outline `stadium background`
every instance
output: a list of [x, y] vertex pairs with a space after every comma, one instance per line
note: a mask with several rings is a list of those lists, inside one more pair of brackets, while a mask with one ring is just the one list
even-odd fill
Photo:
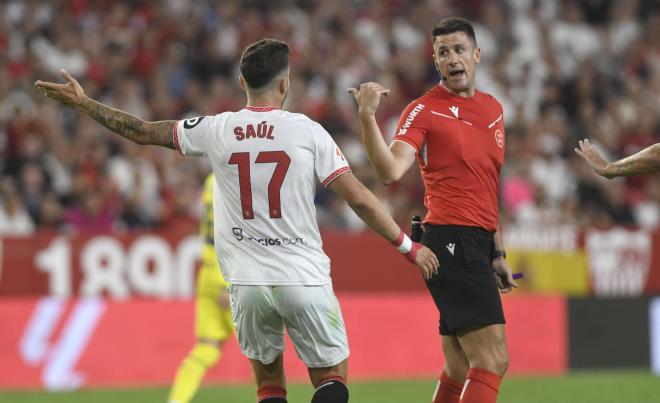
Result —
[[[35, 79], [56, 80], [62, 67], [79, 79], [89, 96], [149, 120], [176, 119], [240, 109], [246, 100], [237, 82], [236, 62], [244, 46], [266, 35], [290, 42], [292, 49], [292, 89], [285, 108], [304, 113], [323, 124], [341, 146], [356, 174], [380, 197], [403, 226], [413, 213], [423, 213], [421, 181], [414, 169], [400, 182], [385, 188], [376, 181], [360, 143], [354, 102], [345, 89], [368, 80], [378, 81], [393, 89], [377, 116], [390, 135], [403, 107], [436, 81], [428, 32], [441, 17], [458, 14], [474, 20], [483, 57], [477, 73], [477, 87], [498, 97], [505, 109], [507, 159], [501, 182], [501, 215], [510, 264], [527, 275], [520, 290], [504, 298], [508, 316], [512, 382], [533, 375], [577, 379], [576, 370], [630, 368], [640, 371], [619, 373], [612, 379], [649, 380], [646, 388], [617, 388], [629, 402], [652, 402], [660, 393], [660, 380], [647, 374], [660, 372], [660, 299], [660, 183], [655, 175], [607, 181], [596, 176], [571, 151], [578, 139], [589, 137], [612, 159], [660, 141], [660, 5], [657, 0], [283, 1], [2, 1], [0, 2], [0, 237], [0, 401], [41, 401], [47, 394], [7, 394], [4, 389], [68, 389], [166, 386], [192, 341], [192, 295], [199, 242], [196, 237], [201, 186], [210, 166], [204, 159], [183, 158], [168, 150], [136, 145], [112, 135], [90, 120], [45, 98], [31, 87]], [[423, 396], [430, 395], [442, 361], [433, 306], [415, 272], [394, 251], [368, 231], [344, 203], [320, 188], [316, 204], [327, 251], [333, 260], [334, 285], [344, 308], [352, 351], [351, 374], [354, 381], [420, 379]], [[223, 385], [250, 382], [250, 371], [233, 342], [218, 367], [207, 376], [210, 383]], [[289, 347], [286, 359], [292, 382], [304, 382], [304, 370]], [[581, 398], [566, 401], [596, 401], [600, 383], [580, 388]], [[595, 381], [611, 379], [601, 372], [590, 375]]]

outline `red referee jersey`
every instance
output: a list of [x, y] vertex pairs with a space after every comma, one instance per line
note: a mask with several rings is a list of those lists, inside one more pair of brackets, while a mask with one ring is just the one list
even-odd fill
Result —
[[433, 224], [448, 224], [480, 227], [492, 232], [496, 231], [498, 223], [498, 192], [500, 169], [504, 160], [504, 145], [505, 141], [502, 106], [490, 95], [477, 91], [473, 97], [466, 98], [451, 93], [441, 85], [437, 85], [408, 105], [401, 115], [394, 141], [403, 141], [415, 149], [425, 185], [425, 202], [428, 212], [424, 221]]

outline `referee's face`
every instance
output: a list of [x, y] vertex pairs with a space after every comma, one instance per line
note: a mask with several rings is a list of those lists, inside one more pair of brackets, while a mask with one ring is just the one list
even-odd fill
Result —
[[450, 90], [460, 95], [465, 95], [472, 96], [474, 93], [475, 73], [476, 67], [480, 60], [480, 50], [467, 34], [461, 31], [449, 34], [437, 36], [433, 44], [434, 52], [434, 60], [437, 68], [443, 78], [444, 85]]

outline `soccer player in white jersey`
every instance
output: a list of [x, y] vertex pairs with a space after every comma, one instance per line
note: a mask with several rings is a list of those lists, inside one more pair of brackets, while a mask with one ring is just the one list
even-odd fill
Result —
[[240, 61], [240, 84], [247, 94], [247, 106], [239, 111], [178, 121], [147, 122], [86, 97], [82, 88], [68, 73], [62, 71], [66, 84], [37, 81], [35, 85], [48, 96], [87, 114], [109, 129], [139, 144], [153, 144], [175, 149], [185, 155], [204, 155], [210, 158], [216, 180], [214, 200], [216, 252], [225, 278], [230, 284], [231, 307], [240, 347], [252, 364], [258, 388], [258, 403], [280, 403], [287, 402], [283, 367], [284, 332], [286, 328], [298, 354], [309, 369], [310, 378], [316, 389], [312, 403], [342, 403], [348, 401], [347, 376], [347, 359], [349, 352], [342, 314], [331, 284], [329, 259], [323, 251], [315, 214], [314, 198], [317, 181], [342, 196], [361, 218], [378, 233], [396, 246], [428, 278], [437, 272], [438, 260], [431, 250], [410, 240], [401, 230], [374, 195], [353, 176], [347, 161], [329, 134], [317, 123], [302, 115], [281, 110], [289, 88], [289, 48], [287, 44], [273, 39], [264, 39], [245, 48]]

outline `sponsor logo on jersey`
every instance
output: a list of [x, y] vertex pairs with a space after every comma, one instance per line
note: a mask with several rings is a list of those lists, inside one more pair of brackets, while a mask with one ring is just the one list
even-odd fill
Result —
[[455, 106], [450, 106], [449, 108], [453, 115], [457, 118], [458, 118], [459, 111], [459, 107]]
[[409, 114], [406, 119], [403, 125], [399, 130], [398, 135], [404, 135], [406, 134], [408, 129], [411, 125], [416, 116], [423, 110], [425, 106], [424, 105], [420, 103], [415, 106]]
[[244, 239], [241, 228], [234, 227], [233, 229], [232, 227], [232, 231], [234, 235], [238, 241], [242, 241]]
[[235, 237], [239, 241], [245, 240], [257, 243], [263, 246], [285, 246], [302, 244], [306, 244], [305, 240], [301, 237], [275, 238], [264, 237], [262, 238], [254, 237], [245, 233], [242, 228], [237, 227], [233, 227], [232, 231]]

